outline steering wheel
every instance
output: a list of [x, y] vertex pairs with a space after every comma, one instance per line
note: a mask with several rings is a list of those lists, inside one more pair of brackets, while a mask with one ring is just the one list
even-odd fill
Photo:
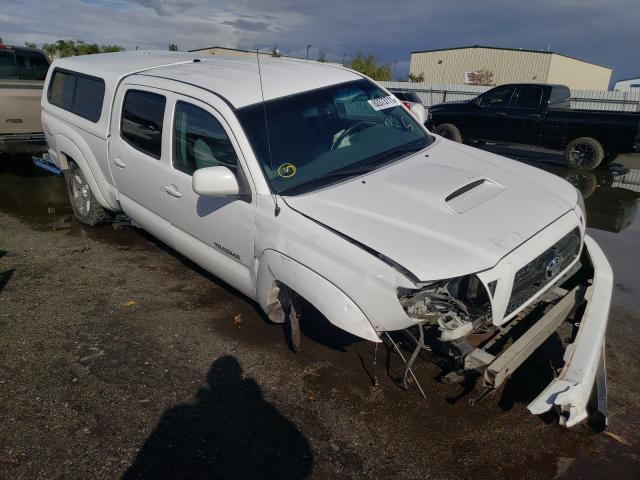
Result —
[[344, 139], [357, 132], [374, 124], [374, 122], [368, 121], [358, 121], [350, 126], [341, 133], [338, 137], [332, 144], [331, 149], [332, 151], [338, 148], [338, 147]]

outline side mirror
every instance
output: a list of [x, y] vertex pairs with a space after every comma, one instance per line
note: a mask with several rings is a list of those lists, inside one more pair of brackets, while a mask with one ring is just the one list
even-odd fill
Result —
[[221, 166], [202, 168], [195, 171], [192, 177], [192, 188], [196, 194], [204, 196], [219, 197], [239, 195], [240, 191], [239, 184], [235, 175], [228, 167]]
[[426, 121], [426, 116], [425, 107], [422, 105], [416, 103], [412, 105], [410, 110], [422, 126]]

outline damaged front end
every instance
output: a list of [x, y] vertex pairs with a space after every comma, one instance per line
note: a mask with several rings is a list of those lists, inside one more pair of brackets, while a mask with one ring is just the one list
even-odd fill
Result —
[[[416, 322], [416, 326], [405, 331], [415, 344], [415, 350], [406, 362], [405, 383], [419, 352], [424, 349], [449, 358], [451, 367], [444, 379], [461, 382], [471, 377], [481, 377], [483, 391], [479, 398], [496, 391], [548, 338], [561, 331], [566, 343], [562, 365], [556, 367], [557, 376], [527, 408], [538, 415], [555, 407], [561, 424], [570, 427], [587, 419], [590, 399], [597, 399], [596, 409], [606, 421], [606, 384], [604, 366], [604, 340], [613, 283], [611, 268], [598, 245], [589, 236], [584, 236], [584, 249], [579, 237], [576, 244], [571, 232], [538, 257], [513, 274], [512, 286], [506, 296], [496, 293], [496, 280], [489, 274], [472, 275], [436, 282], [418, 285], [416, 289], [398, 289], [398, 299], [407, 315]], [[514, 307], [513, 300], [520, 291], [516, 288], [526, 275], [529, 280], [530, 299], [518, 300], [521, 304]], [[535, 273], [542, 268], [542, 274]], [[400, 349], [393, 343], [399, 354]]]

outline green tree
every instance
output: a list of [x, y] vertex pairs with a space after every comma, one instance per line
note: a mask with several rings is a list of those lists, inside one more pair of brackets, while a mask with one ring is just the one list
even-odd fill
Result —
[[415, 82], [420, 83], [424, 82], [425, 77], [423, 73], [418, 74], [414, 74], [410, 73], [409, 75], [409, 79], [411, 82]]
[[[35, 43], [26, 41], [24, 43], [25, 47], [30, 48], [37, 48], [37, 45]], [[1, 44], [1, 39], [0, 42]]]
[[125, 49], [117, 45], [108, 45], [88, 44], [80, 40], [59, 40], [52, 44], [45, 44], [41, 47], [48, 55], [50, 58], [59, 57], [66, 57], [78, 55], [83, 55], [121, 51]]
[[178, 46], [176, 44], [172, 43], [170, 45], [169, 43], [168, 50], [171, 51], [178, 51]]
[[100, 47], [101, 53], [107, 53], [124, 51], [124, 48], [120, 46], [116, 45], [103, 45]]
[[321, 49], [318, 56], [317, 61], [323, 63], [327, 61], [326, 58], [326, 52], [322, 49]]
[[391, 68], [389, 64], [378, 64], [374, 55], [368, 54], [358, 53], [353, 59], [351, 63], [351, 68], [370, 77], [371, 79], [382, 81], [391, 79]]

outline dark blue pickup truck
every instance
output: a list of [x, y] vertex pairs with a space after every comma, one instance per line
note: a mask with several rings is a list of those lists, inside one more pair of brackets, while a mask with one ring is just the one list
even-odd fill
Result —
[[605, 162], [612, 161], [618, 154], [640, 151], [640, 113], [634, 113], [570, 109], [570, 89], [562, 85], [538, 84], [506, 84], [494, 88], [469, 101], [445, 103], [433, 106], [429, 110], [426, 125], [435, 133], [459, 142], [496, 141], [537, 146], [564, 151], [565, 161], [569, 167], [585, 170], [592, 170]]

